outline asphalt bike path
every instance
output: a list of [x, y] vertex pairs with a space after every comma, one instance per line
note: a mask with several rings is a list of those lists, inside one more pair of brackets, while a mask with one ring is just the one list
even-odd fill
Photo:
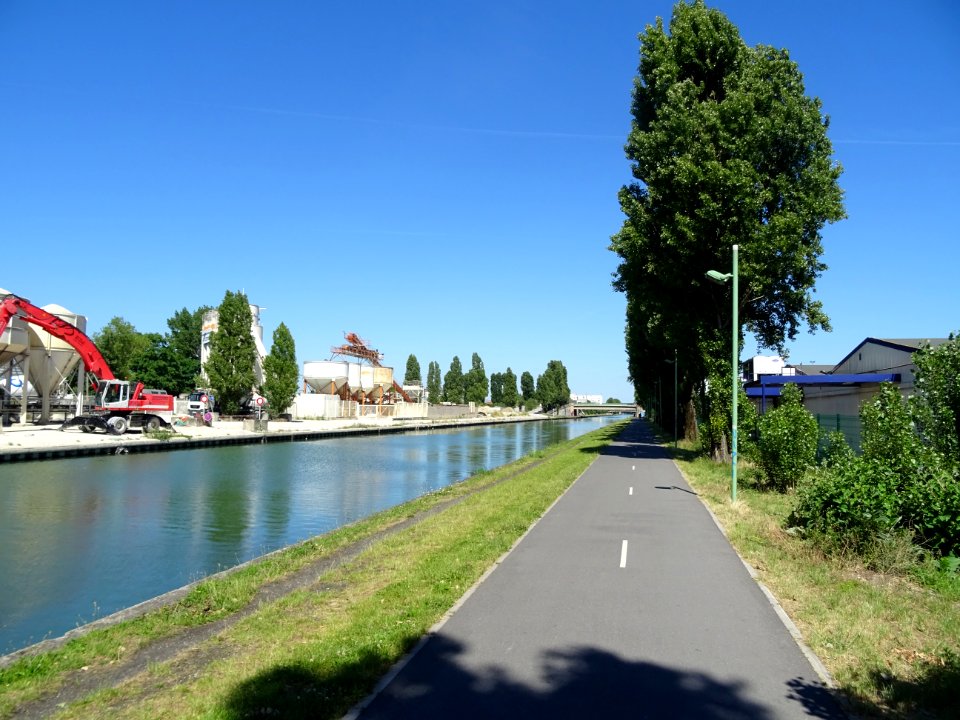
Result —
[[782, 620], [643, 420], [633, 421], [435, 633], [409, 658], [359, 713], [359, 718], [587, 718], [843, 718], [843, 712]]

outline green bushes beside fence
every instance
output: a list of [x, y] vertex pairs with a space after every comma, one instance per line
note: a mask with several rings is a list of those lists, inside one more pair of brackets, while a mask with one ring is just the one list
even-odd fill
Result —
[[875, 397], [862, 405], [859, 417], [832, 415], [813, 416], [803, 407], [800, 387], [790, 383], [783, 387], [780, 405], [759, 418], [747, 411], [741, 421], [741, 456], [754, 462], [761, 474], [760, 485], [783, 492], [796, 488], [796, 503], [789, 522], [827, 550], [853, 551], [863, 556], [869, 563], [887, 553], [884, 548], [916, 557], [926, 551], [935, 556], [950, 558], [960, 552], [960, 340], [952, 338], [936, 348], [927, 347], [914, 355], [917, 370], [914, 396], [905, 400], [895, 386], [884, 383]]

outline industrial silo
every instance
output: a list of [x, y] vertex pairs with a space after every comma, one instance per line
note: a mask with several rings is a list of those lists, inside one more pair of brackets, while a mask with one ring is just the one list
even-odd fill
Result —
[[[27, 330], [29, 341], [29, 366], [28, 379], [40, 396], [41, 402], [41, 421], [49, 421], [51, 398], [65, 383], [75, 369], [80, 360], [79, 354], [68, 342], [56, 337], [37, 325], [29, 324]], [[85, 333], [86, 317], [76, 314], [59, 305], [52, 304], [42, 307], [45, 311], [57, 316]]]

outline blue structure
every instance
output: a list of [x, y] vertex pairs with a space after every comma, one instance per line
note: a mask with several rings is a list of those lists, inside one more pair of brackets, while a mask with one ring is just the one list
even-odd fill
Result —
[[766, 398], [780, 397], [780, 388], [788, 383], [821, 387], [856, 387], [869, 384], [879, 384], [885, 382], [889, 382], [900, 385], [901, 377], [900, 373], [862, 373], [864, 374], [814, 375], [810, 376], [802, 375], [762, 375], [756, 380], [745, 385], [745, 390], [748, 397], [753, 398], [760, 398], [760, 414], [765, 413]]

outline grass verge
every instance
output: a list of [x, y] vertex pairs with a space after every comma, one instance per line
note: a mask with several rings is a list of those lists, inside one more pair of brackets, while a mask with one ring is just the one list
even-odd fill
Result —
[[751, 565], [798, 626], [811, 649], [821, 658], [857, 716], [888, 718], [960, 718], [960, 574], [935, 568], [932, 563], [914, 566], [905, 573], [880, 573], [869, 570], [857, 558], [826, 556], [807, 541], [788, 533], [786, 520], [794, 504], [794, 495], [757, 490], [757, 471], [743, 463], [739, 465], [738, 501], [730, 503], [730, 466], [714, 463], [686, 446], [674, 454], [689, 483], [713, 511], [737, 551]]
[[[403, 505], [274, 555], [226, 576], [201, 583], [183, 601], [140, 618], [75, 639], [59, 650], [26, 658], [0, 671], [0, 718], [20, 712], [37, 715], [58, 694], [73, 691], [76, 701], [52, 708], [60, 718], [101, 717], [147, 718], [164, 717], [237, 718], [255, 716], [337, 718], [366, 694], [388, 668], [408, 651], [581, 473], [624, 425], [618, 423]], [[370, 545], [344, 562], [310, 576], [309, 581], [275, 599], [256, 602], [263, 590], [365, 541]], [[185, 639], [164, 659], [142, 662], [158, 644]], [[189, 641], [191, 628], [206, 627], [216, 630], [198, 642]], [[139, 669], [123, 671], [135, 658], [142, 658]], [[410, 518], [422, 518], [404, 527]]]

